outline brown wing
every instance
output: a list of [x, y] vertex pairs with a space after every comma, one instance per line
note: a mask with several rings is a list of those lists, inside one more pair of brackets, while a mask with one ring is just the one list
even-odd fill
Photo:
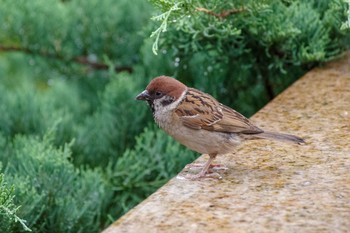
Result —
[[264, 131], [259, 128], [255, 126], [251, 123], [249, 119], [248, 119], [238, 112], [224, 105], [220, 104], [223, 114], [223, 118], [213, 127], [215, 127], [215, 131], [240, 133], [251, 134], [261, 133]]
[[211, 131], [252, 134], [264, 132], [262, 130], [252, 124], [249, 120], [239, 113], [232, 109], [228, 107], [221, 104], [217, 101], [211, 96], [195, 89], [189, 88], [186, 96], [184, 100], [180, 103], [175, 112], [180, 118], [185, 126], [194, 129], [203, 129]]

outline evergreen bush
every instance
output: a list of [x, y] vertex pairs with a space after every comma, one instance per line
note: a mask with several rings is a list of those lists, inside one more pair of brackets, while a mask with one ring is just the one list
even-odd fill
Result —
[[98, 68], [98, 64], [105, 62], [106, 58], [113, 59], [116, 68], [122, 69], [128, 67], [133, 64], [139, 59], [138, 54], [138, 49], [141, 45], [143, 41], [143, 36], [139, 32], [148, 20], [151, 8], [147, 2], [140, 0], [135, 1], [121, 0], [117, 1], [109, 0], [100, 1], [96, 0], [74, 0], [70, 1], [50, 0], [37, 0], [33, 1], [19, 0], [14, 1], [10, 0], [2, 0], [0, 8], [0, 19], [1, 23], [0, 28], [1, 33], [0, 37], [1, 49], [8, 51], [20, 51], [25, 53], [49, 58], [46, 62], [50, 62], [50, 57], [53, 60], [62, 60], [68, 63], [76, 62], [85, 64], [88, 63]]
[[92, 166], [106, 166], [110, 160], [117, 160], [118, 156], [122, 154], [125, 149], [133, 145], [135, 136], [140, 133], [144, 127], [145, 123], [151, 116], [146, 106], [135, 101], [136, 93], [143, 89], [146, 83], [145, 79], [138, 79], [126, 73], [122, 73], [117, 75], [112, 75], [108, 84], [99, 96], [99, 108], [80, 125], [77, 131], [75, 149], [77, 156], [75, 156], [75, 162], [79, 164], [88, 164]]
[[[29, 228], [36, 232], [97, 232], [102, 224], [102, 219], [101, 215], [106, 211], [106, 200], [111, 198], [110, 192], [107, 187], [102, 175], [98, 170], [82, 169], [75, 168], [69, 160], [71, 156], [70, 145], [66, 144], [60, 148], [56, 148], [52, 146], [52, 135], [49, 133], [41, 139], [33, 136], [16, 136], [11, 147], [13, 152], [6, 165], [5, 173], [9, 183], [13, 184], [15, 197], [14, 202], [22, 207], [17, 211], [18, 215], [27, 220]], [[26, 230], [17, 225], [14, 232], [21, 232]]]
[[107, 170], [115, 195], [114, 203], [117, 203], [115, 213], [124, 213], [149, 195], [165, 183], [172, 177], [176, 175], [184, 166], [195, 159], [196, 154], [177, 143], [174, 143], [173, 139], [163, 131], [154, 127], [147, 127], [136, 139], [136, 146], [132, 149], [127, 149], [119, 159]]

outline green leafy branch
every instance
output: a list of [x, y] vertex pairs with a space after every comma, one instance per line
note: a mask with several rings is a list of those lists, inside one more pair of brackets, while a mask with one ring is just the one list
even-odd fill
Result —
[[[183, 12], [179, 14], [179, 18], [183, 17], [187, 14], [191, 12], [198, 12], [206, 14], [222, 20], [234, 14], [235, 14], [247, 11], [248, 9], [244, 7], [235, 8], [221, 11], [222, 12], [217, 13], [213, 11], [206, 8], [192, 5], [190, 1], [182, 1], [174, 3], [167, 1], [161, 1], [158, 5], [164, 13], [150, 18], [155, 21], [162, 21], [161, 25], [154, 31], [152, 33], [150, 37], [155, 37], [155, 40], [152, 46], [153, 53], [157, 55], [160, 35], [167, 31], [169, 19], [172, 14], [176, 11], [182, 10]], [[181, 25], [184, 25], [179, 21], [182, 21], [177, 19], [173, 21]], [[205, 34], [207, 31], [202, 32]], [[184, 28], [181, 29], [185, 30]]]
[[153, 32], [152, 33], [150, 37], [156, 36], [156, 38], [153, 44], [152, 49], [153, 52], [156, 56], [157, 54], [159, 41], [160, 35], [162, 32], [166, 32], [167, 30], [168, 20], [170, 16], [173, 11], [176, 11], [182, 9], [178, 6], [183, 2], [177, 2], [179, 3], [175, 3], [168, 11], [157, 16], [152, 17], [151, 19], [157, 21], [162, 21], [160, 27]]
[[4, 210], [7, 214], [9, 216], [14, 219], [15, 222], [19, 222], [22, 226], [25, 231], [29, 231], [29, 232], [33, 231], [26, 225], [26, 220], [24, 220], [18, 217], [15, 213], [19, 208], [20, 207], [15, 208], [13, 211], [6, 207], [2, 205], [1, 204], [0, 208]]
[[341, 27], [342, 30], [349, 29], [350, 29], [350, 0], [345, 0], [345, 1], [348, 5], [348, 9], [347, 11], [348, 17], [347, 21], [344, 22]]
[[26, 224], [26, 220], [24, 220], [17, 216], [16, 213], [20, 206], [15, 206], [13, 203], [14, 194], [13, 196], [12, 194], [14, 190], [14, 187], [6, 187], [6, 183], [4, 181], [4, 175], [0, 173], [0, 216], [4, 213], [7, 218], [8, 218], [15, 222], [19, 222], [22, 226], [25, 231], [31, 231], [31, 230]]

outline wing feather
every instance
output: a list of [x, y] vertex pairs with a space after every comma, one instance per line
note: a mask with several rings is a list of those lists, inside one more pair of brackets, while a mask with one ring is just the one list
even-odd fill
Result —
[[181, 120], [184, 126], [197, 130], [202, 129], [212, 131], [232, 133], [239, 133], [252, 134], [264, 132], [262, 130], [255, 126], [245, 117], [236, 111], [226, 106], [221, 104], [217, 101], [211, 96], [207, 94], [192, 88], [189, 88], [187, 93], [184, 99], [178, 106], [175, 112]]

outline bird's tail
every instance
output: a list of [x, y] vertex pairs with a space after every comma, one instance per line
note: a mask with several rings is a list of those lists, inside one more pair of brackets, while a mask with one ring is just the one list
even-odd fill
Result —
[[265, 132], [254, 135], [255, 137], [260, 138], [275, 140], [287, 142], [299, 144], [303, 144], [305, 143], [304, 139], [300, 138], [300, 137], [288, 134], [279, 133], [273, 132], [263, 131]]

